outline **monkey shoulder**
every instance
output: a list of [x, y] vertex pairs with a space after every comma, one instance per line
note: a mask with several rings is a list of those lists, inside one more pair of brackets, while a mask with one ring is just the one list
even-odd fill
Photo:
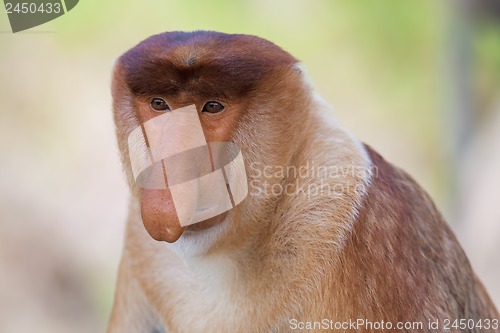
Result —
[[361, 302], [355, 305], [376, 317], [382, 315], [374, 312], [391, 307], [391, 314], [395, 316], [405, 316], [409, 319], [422, 317], [447, 318], [468, 318], [483, 317], [488, 308], [489, 300], [476, 277], [466, 256], [453, 233], [429, 196], [407, 173], [391, 164], [369, 146], [364, 146], [373, 164], [374, 174], [349, 238], [341, 258], [344, 279], [355, 285], [361, 297], [357, 298]]

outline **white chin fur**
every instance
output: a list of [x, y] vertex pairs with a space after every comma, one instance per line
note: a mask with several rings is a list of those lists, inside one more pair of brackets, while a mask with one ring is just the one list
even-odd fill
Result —
[[168, 248], [172, 250], [181, 257], [190, 257], [204, 255], [227, 230], [229, 225], [228, 216], [225, 217], [224, 221], [205, 230], [195, 231], [186, 230], [180, 238], [175, 243], [164, 243]]

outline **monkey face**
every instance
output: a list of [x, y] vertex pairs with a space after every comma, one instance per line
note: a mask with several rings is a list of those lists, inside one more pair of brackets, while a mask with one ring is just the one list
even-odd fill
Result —
[[[174, 110], [170, 110], [165, 102], [155, 97], [151, 108], [166, 111], [162, 115], [154, 117], [143, 123], [131, 132], [128, 138], [130, 160], [136, 184], [142, 189], [142, 216], [147, 229], [155, 238], [158, 221], [175, 223], [175, 226], [184, 227], [198, 222], [211, 220], [207, 224], [220, 222], [223, 218], [223, 214], [239, 203], [246, 197], [248, 190], [243, 157], [237, 145], [229, 142], [207, 142], [199, 118], [198, 111], [194, 105]], [[174, 204], [168, 206], [165, 201], [159, 208], [157, 200], [144, 200], [150, 194], [157, 199], [164, 195], [163, 199]], [[158, 219], [155, 213], [169, 206], [168, 219]], [[219, 104], [214, 103], [209, 107], [219, 111], [224, 108]]]
[[[133, 189], [140, 201], [142, 218], [147, 230], [154, 239], [172, 242], [177, 240], [188, 225], [190, 229], [205, 229], [224, 221], [228, 209], [238, 204], [241, 198], [228, 197], [216, 216], [205, 215], [206, 219], [192, 218], [198, 204], [185, 200], [175, 200], [175, 187], [178, 181], [169, 181], [169, 175], [185, 174], [168, 170], [180, 168], [164, 163], [175, 159], [173, 152], [193, 156], [202, 152], [201, 146], [207, 146], [205, 152], [212, 154], [211, 143], [234, 142], [238, 132], [251, 110], [256, 100], [263, 101], [267, 98], [257, 97], [263, 92], [262, 83], [278, 71], [291, 68], [297, 60], [272, 43], [253, 36], [231, 35], [209, 32], [184, 33], [174, 32], [151, 37], [124, 54], [116, 63], [113, 81], [113, 99], [115, 122], [124, 165], [133, 187], [138, 177], [138, 169], [130, 160], [138, 146], [142, 135], [151, 155], [154, 148], [149, 141], [155, 141], [158, 146], [167, 146], [169, 153], [156, 159], [152, 155], [150, 160], [155, 167], [150, 168], [142, 185], [151, 183], [151, 179], [165, 179], [163, 187], [145, 186]], [[199, 164], [190, 177], [197, 180], [206, 175], [206, 169], [215, 173], [213, 153], [209, 159], [183, 159], [184, 169], [189, 169], [190, 163]], [[205, 186], [213, 189], [211, 195], [217, 197], [227, 189], [214, 187], [216, 182], [214, 178], [205, 184], [191, 184], [193, 189]], [[179, 206], [185, 206], [188, 213], [179, 215]], [[147, 132], [147, 127], [156, 127], [156, 131]], [[199, 194], [193, 190], [191, 196], [197, 199]], [[168, 120], [170, 114], [184, 115], [180, 117], [173, 116]], [[232, 186], [226, 177], [225, 185]], [[211, 207], [197, 207], [203, 211]], [[204, 138], [203, 144], [195, 138]]]

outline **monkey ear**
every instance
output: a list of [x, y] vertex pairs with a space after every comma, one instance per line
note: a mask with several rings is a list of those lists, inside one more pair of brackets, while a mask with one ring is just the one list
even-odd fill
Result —
[[293, 70], [299, 75], [303, 75], [305, 73], [305, 69], [302, 63], [298, 62], [293, 65]]
[[304, 84], [311, 92], [314, 90], [314, 86], [312, 81], [309, 76], [306, 67], [300, 62], [298, 62], [293, 65], [293, 71], [297, 74], [299, 78]]
[[111, 63], [112, 72], [114, 72], [115, 69], [118, 62], [119, 62], [120, 58], [121, 57], [118, 57], [114, 59]]

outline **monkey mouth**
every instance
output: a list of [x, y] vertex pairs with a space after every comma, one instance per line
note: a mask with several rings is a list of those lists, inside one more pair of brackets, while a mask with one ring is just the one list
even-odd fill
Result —
[[228, 212], [224, 212], [224, 213], [218, 215], [210, 218], [208, 219], [185, 227], [186, 231], [194, 231], [194, 232], [207, 230], [217, 225], [218, 225], [224, 221], [226, 217]]

